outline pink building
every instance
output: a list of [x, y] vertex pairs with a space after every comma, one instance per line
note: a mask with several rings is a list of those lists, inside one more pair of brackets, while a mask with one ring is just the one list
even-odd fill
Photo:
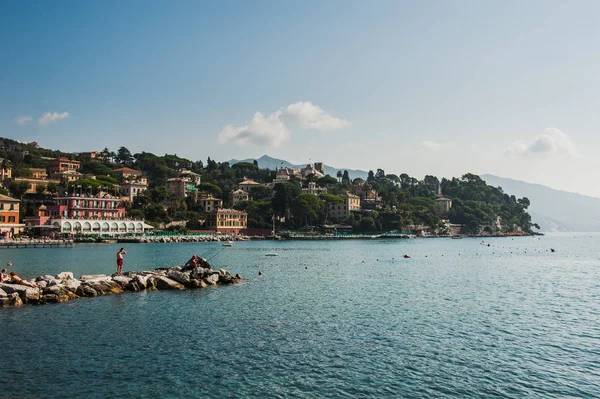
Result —
[[125, 217], [125, 208], [121, 206], [121, 199], [108, 195], [98, 197], [84, 196], [74, 196], [58, 197], [54, 199], [55, 205], [47, 206], [47, 215], [53, 218], [61, 217], [64, 218], [80, 218], [111, 219], [120, 219]]

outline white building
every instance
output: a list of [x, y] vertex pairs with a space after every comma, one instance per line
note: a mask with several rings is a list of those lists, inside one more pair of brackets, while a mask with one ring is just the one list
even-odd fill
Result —
[[360, 197], [356, 195], [347, 192], [341, 197], [345, 200], [341, 203], [337, 204], [330, 204], [328, 211], [328, 217], [339, 219], [345, 219], [349, 217], [352, 212], [358, 212], [361, 210], [360, 201]]

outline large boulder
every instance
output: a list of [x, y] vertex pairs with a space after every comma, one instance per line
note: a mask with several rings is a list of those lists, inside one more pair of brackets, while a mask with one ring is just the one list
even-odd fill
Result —
[[214, 273], [214, 274], [209, 275], [203, 279], [204, 282], [210, 285], [215, 285], [218, 283], [219, 279], [219, 275], [218, 273]]
[[65, 302], [72, 299], [78, 298], [78, 296], [74, 293], [65, 287], [58, 285], [48, 287], [43, 290], [42, 301], [45, 302], [44, 297], [47, 296], [51, 296], [49, 303], [50, 302]]
[[23, 302], [20, 297], [18, 293], [17, 293], [6, 294], [8, 295], [5, 297], [0, 297], [0, 307], [11, 307], [22, 306]]
[[205, 268], [199, 267], [193, 269], [190, 274], [190, 278], [193, 279], [201, 279], [208, 275], [212, 272], [212, 271], [213, 270]]
[[123, 289], [121, 285], [111, 279], [107, 281], [103, 279], [96, 279], [94, 280], [86, 281], [85, 284], [91, 287], [100, 295], [104, 295], [122, 293]]
[[86, 284], [84, 285], [80, 285], [77, 289], [75, 294], [81, 297], [94, 297], [98, 295], [98, 293], [95, 289], [90, 286]]
[[167, 277], [180, 283], [186, 286], [191, 286], [190, 273], [191, 272], [183, 272], [175, 270], [169, 270]]
[[184, 284], [179, 283], [176, 281], [166, 277], [162, 276], [158, 276], [156, 279], [156, 288], [160, 290], [162, 289], [167, 290], [173, 290], [171, 289], [180, 290], [184, 290], [185, 288]]
[[68, 279], [63, 281], [62, 286], [74, 293], [76, 293], [77, 290], [81, 284], [81, 283], [79, 280], [75, 279]]
[[203, 288], [207, 287], [208, 284], [201, 279], [192, 279], [194, 280], [190, 280], [191, 285], [189, 285], [193, 288]]
[[82, 275], [80, 279], [80, 281], [84, 282], [85, 281], [111, 281], [112, 279], [111, 277], [104, 274], [99, 274], [95, 275]]
[[41, 292], [39, 288], [34, 288], [19, 284], [4, 284], [0, 283], [0, 289], [4, 290], [8, 294], [17, 293], [21, 299], [24, 304], [31, 303], [37, 303], [41, 296]]
[[123, 288], [125, 289], [130, 283], [132, 280], [132, 278], [124, 276], [114, 276], [111, 280], [117, 283]]

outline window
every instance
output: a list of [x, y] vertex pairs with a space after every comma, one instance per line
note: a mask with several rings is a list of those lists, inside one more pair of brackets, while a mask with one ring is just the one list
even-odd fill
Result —
[[8, 221], [8, 222], [13, 223], [15, 222], [15, 216], [9, 216]]
[[1, 203], [0, 206], [0, 210], [4, 210], [4, 203]]
[[5, 216], [0, 216], [0, 222], [5, 222]]
[[14, 210], [15, 208], [14, 209], [14, 204], [10, 204], [10, 210]]

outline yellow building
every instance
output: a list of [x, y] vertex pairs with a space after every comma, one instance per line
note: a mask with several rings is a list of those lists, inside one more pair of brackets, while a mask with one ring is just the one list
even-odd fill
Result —
[[356, 195], [347, 192], [341, 197], [344, 199], [344, 203], [335, 204], [331, 204], [328, 210], [328, 217], [339, 219], [345, 219], [349, 217], [352, 212], [357, 212], [361, 210], [360, 201], [360, 197]]
[[220, 233], [227, 234], [240, 234], [243, 230], [247, 228], [247, 221], [248, 213], [232, 209], [217, 209], [207, 214], [206, 221], [206, 225], [209, 229], [213, 229]]

